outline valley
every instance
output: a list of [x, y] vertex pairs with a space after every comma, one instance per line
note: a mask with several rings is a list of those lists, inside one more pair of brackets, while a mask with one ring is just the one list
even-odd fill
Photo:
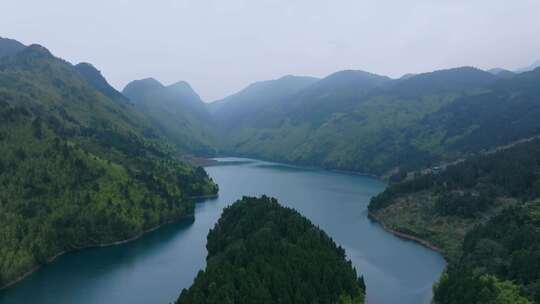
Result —
[[[67, 303], [85, 293], [87, 303], [107, 301], [139, 303], [152, 302], [204, 303], [227, 299], [229, 303], [247, 302], [260, 295], [260, 301], [364, 303], [437, 303], [540, 303], [538, 200], [540, 191], [540, 67], [519, 71], [460, 67], [393, 78], [358, 70], [342, 70], [321, 78], [289, 75], [256, 83], [220, 100], [206, 103], [186, 80], [166, 85], [151, 77], [129, 82], [121, 92], [110, 85], [100, 71], [90, 63], [71, 64], [37, 43], [27, 46], [15, 40], [0, 38], [0, 234], [3, 240], [0, 253], [0, 302], [13, 303], [56, 301]], [[246, 257], [269, 239], [283, 241], [283, 247], [267, 248], [275, 254], [259, 255], [256, 263]], [[220, 224], [208, 235], [208, 253], [205, 248], [207, 233], [217, 222], [227, 227], [244, 225], [255, 234], [220, 231]], [[247, 287], [238, 283], [242, 267], [259, 292], [246, 294]], [[323, 276], [297, 285], [306, 271], [327, 273], [332, 279]], [[302, 268], [292, 267], [279, 251], [292, 250]], [[228, 206], [238, 200], [247, 215], [226, 217], [237, 208]], [[295, 273], [289, 289], [279, 283], [285, 272]], [[260, 214], [284, 212], [290, 223]], [[157, 292], [144, 295], [133, 291], [152, 284]], [[310, 259], [324, 259], [320, 269], [307, 267]], [[296, 242], [298, 233], [314, 241], [310, 243]], [[109, 270], [99, 268], [110, 253]], [[226, 260], [228, 270], [223, 270], [214, 260]], [[324, 264], [333, 263], [341, 271], [331, 272]], [[267, 225], [261, 228], [245, 221], [257, 222], [257, 217]], [[397, 238], [384, 230], [426, 246]], [[124, 255], [133, 256], [134, 264], [125, 261]], [[72, 267], [81, 267], [81, 272], [70, 274]], [[258, 277], [275, 276], [270, 283]], [[211, 290], [219, 280], [219, 290]], [[306, 292], [314, 288], [321, 293]]]
[[10, 304], [37, 301], [41, 303], [68, 303], [75, 299], [82, 304], [95, 304], [104, 299], [111, 302], [146, 303], [150, 302], [169, 303], [177, 300], [183, 288], [189, 288], [200, 270], [205, 269], [207, 252], [206, 246], [208, 233], [221, 216], [223, 209], [245, 196], [260, 196], [264, 194], [277, 198], [280, 205], [295, 209], [332, 238], [334, 242], [343, 248], [359, 276], [364, 276], [367, 289], [367, 301], [378, 303], [428, 304], [432, 296], [432, 284], [438, 279], [446, 264], [441, 255], [409, 241], [402, 240], [386, 232], [377, 224], [368, 219], [366, 210], [370, 198], [384, 190], [385, 184], [373, 178], [248, 159], [218, 158], [219, 163], [205, 168], [209, 175], [221, 188], [217, 198], [199, 200], [195, 206], [194, 217], [177, 223], [165, 226], [131, 243], [105, 248], [90, 249], [66, 254], [10, 289], [0, 292], [0, 303]]

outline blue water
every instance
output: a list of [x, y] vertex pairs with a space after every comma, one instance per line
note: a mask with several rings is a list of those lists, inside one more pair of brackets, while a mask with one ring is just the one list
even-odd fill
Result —
[[112, 247], [92, 249], [66, 254], [12, 288], [0, 292], [0, 303], [43, 303], [48, 304], [77, 303], [81, 304], [114, 303], [168, 303], [174, 301], [182, 289], [190, 285], [197, 272], [205, 266], [206, 251], [205, 246], [207, 233], [219, 217], [224, 207], [245, 195], [254, 196], [264, 194], [277, 197], [282, 204], [295, 208], [323, 229], [344, 248], [360, 274], [365, 276], [368, 292], [367, 296], [369, 304], [416, 304], [429, 303], [432, 296], [432, 284], [437, 280], [445, 266], [445, 262], [439, 254], [409, 241], [402, 240], [386, 232], [378, 225], [367, 218], [367, 207], [370, 197], [382, 191], [386, 187], [384, 183], [369, 177], [302, 168], [279, 164], [245, 159], [223, 158], [220, 165], [208, 167], [207, 171], [220, 186], [219, 198], [202, 201], [197, 204], [194, 219], [166, 226], [130, 243]]

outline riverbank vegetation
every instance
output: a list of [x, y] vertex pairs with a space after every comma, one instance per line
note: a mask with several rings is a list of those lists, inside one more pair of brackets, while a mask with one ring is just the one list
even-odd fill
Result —
[[280, 206], [275, 199], [264, 196], [260, 198], [246, 197], [225, 209], [219, 221], [209, 233], [207, 246], [208, 252], [206, 269], [198, 274], [193, 285], [188, 289], [182, 291], [177, 303], [203, 304], [220, 303], [364, 303], [365, 289], [363, 278], [358, 278], [356, 271], [346, 257], [344, 249], [336, 245], [331, 238], [294, 210]]
[[439, 304], [464, 303], [540, 303], [540, 201], [535, 201], [524, 205], [507, 209], [491, 219], [485, 224], [477, 227], [467, 234], [463, 246], [463, 253], [458, 262], [452, 264], [436, 286], [434, 300]]
[[[540, 274], [538, 250], [540, 245], [539, 204], [536, 200], [540, 195], [540, 140], [534, 140], [492, 153], [481, 155], [451, 166], [439, 173], [419, 174], [413, 178], [392, 185], [370, 202], [369, 212], [385, 225], [397, 231], [424, 239], [442, 249], [450, 263], [447, 271], [435, 289], [435, 299], [437, 303], [519, 303], [525, 300], [540, 304]], [[524, 297], [513, 301], [497, 302], [499, 297]]]

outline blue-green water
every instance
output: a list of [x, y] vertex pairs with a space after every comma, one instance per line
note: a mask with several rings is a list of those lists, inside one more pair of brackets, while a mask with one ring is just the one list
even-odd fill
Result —
[[220, 198], [198, 202], [194, 219], [166, 226], [130, 243], [113, 247], [90, 249], [64, 255], [14, 287], [0, 292], [0, 304], [25, 303], [61, 304], [66, 303], [90, 304], [115, 303], [168, 303], [174, 301], [182, 289], [190, 285], [197, 272], [205, 266], [206, 251], [205, 246], [207, 233], [219, 217], [224, 207], [244, 195], [257, 195], [264, 194], [277, 197], [282, 204], [295, 208], [334, 238], [345, 250], [360, 274], [365, 275], [368, 291], [368, 304], [414, 304], [429, 303], [432, 295], [431, 288], [446, 264], [440, 255], [412, 242], [402, 240], [386, 232], [378, 225], [367, 218], [367, 205], [371, 197], [384, 189], [385, 185], [377, 180], [367, 177], [294, 167], [286, 165], [258, 161], [227, 158], [219, 165], [206, 168], [208, 172], [220, 186]]

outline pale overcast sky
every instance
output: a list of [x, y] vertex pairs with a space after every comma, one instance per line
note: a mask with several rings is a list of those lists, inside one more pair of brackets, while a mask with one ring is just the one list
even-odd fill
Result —
[[86, 61], [95, 65], [119, 91], [128, 81], [152, 76], [166, 84], [182, 80], [188, 81], [206, 101], [211, 101], [232, 93], [255, 81], [276, 78], [287, 74], [321, 76], [343, 69], [360, 69], [397, 78], [405, 73], [415, 73], [450, 67], [469, 65], [481, 68], [501, 67], [511, 69], [528, 65], [540, 58], [540, 0], [259, 0], [47, 0], [0, 0], [0, 36], [16, 39], [26, 44], [39, 43], [50, 49], [55, 55], [75, 63]]

